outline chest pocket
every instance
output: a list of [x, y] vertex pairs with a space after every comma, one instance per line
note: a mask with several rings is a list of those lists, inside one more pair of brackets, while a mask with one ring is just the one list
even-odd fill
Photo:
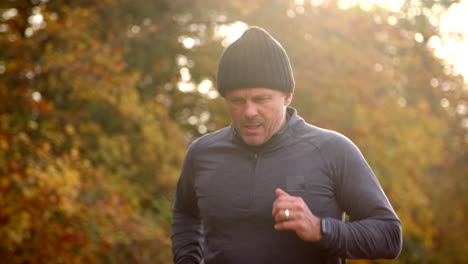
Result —
[[302, 198], [314, 214], [321, 216], [330, 215], [331, 211], [335, 211], [337, 207], [336, 201], [334, 193], [333, 185], [330, 181], [329, 177], [322, 173], [316, 172], [317, 173], [299, 174], [294, 174], [286, 177], [285, 181], [286, 185], [286, 192], [293, 196], [297, 196]]
[[303, 174], [293, 174], [295, 175], [287, 176], [285, 180], [286, 184], [286, 192], [291, 193], [303, 193], [305, 190], [306, 185], [305, 184], [305, 178]]

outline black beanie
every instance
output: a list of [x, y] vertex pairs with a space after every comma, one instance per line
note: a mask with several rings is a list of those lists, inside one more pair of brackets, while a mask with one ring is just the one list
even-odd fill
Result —
[[279, 42], [263, 29], [258, 27], [252, 27], [245, 31], [241, 37], [226, 48], [220, 60], [217, 77], [217, 87], [220, 94], [224, 97], [228, 91], [241, 88], [269, 88], [289, 93], [292, 93], [294, 89], [294, 79], [292, 70], [288, 56], [286, 52]]

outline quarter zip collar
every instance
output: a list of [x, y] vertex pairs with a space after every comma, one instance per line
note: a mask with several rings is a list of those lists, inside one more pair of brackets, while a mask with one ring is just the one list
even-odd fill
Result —
[[289, 132], [296, 124], [302, 120], [302, 118], [298, 117], [296, 109], [288, 106], [286, 110], [286, 116], [287, 120], [285, 126], [281, 129], [275, 134], [269, 140], [263, 144], [259, 146], [252, 146], [245, 143], [239, 135], [235, 128], [233, 124], [230, 124], [233, 141], [234, 144], [238, 144], [242, 146], [252, 152], [257, 153], [263, 153], [272, 152], [281, 147], [288, 144], [288, 139], [290, 134]]

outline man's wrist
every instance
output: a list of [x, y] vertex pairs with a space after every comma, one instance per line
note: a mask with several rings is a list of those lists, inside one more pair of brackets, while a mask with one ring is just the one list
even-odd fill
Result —
[[326, 238], [326, 237], [330, 236], [331, 233], [330, 226], [328, 219], [324, 217], [323, 216], [320, 220], [320, 230], [322, 239]]

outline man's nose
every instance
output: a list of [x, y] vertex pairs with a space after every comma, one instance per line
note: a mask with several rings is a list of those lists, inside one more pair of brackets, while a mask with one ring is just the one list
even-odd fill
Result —
[[246, 118], [252, 118], [258, 115], [258, 112], [257, 105], [251, 102], [247, 102], [245, 106], [244, 114]]

